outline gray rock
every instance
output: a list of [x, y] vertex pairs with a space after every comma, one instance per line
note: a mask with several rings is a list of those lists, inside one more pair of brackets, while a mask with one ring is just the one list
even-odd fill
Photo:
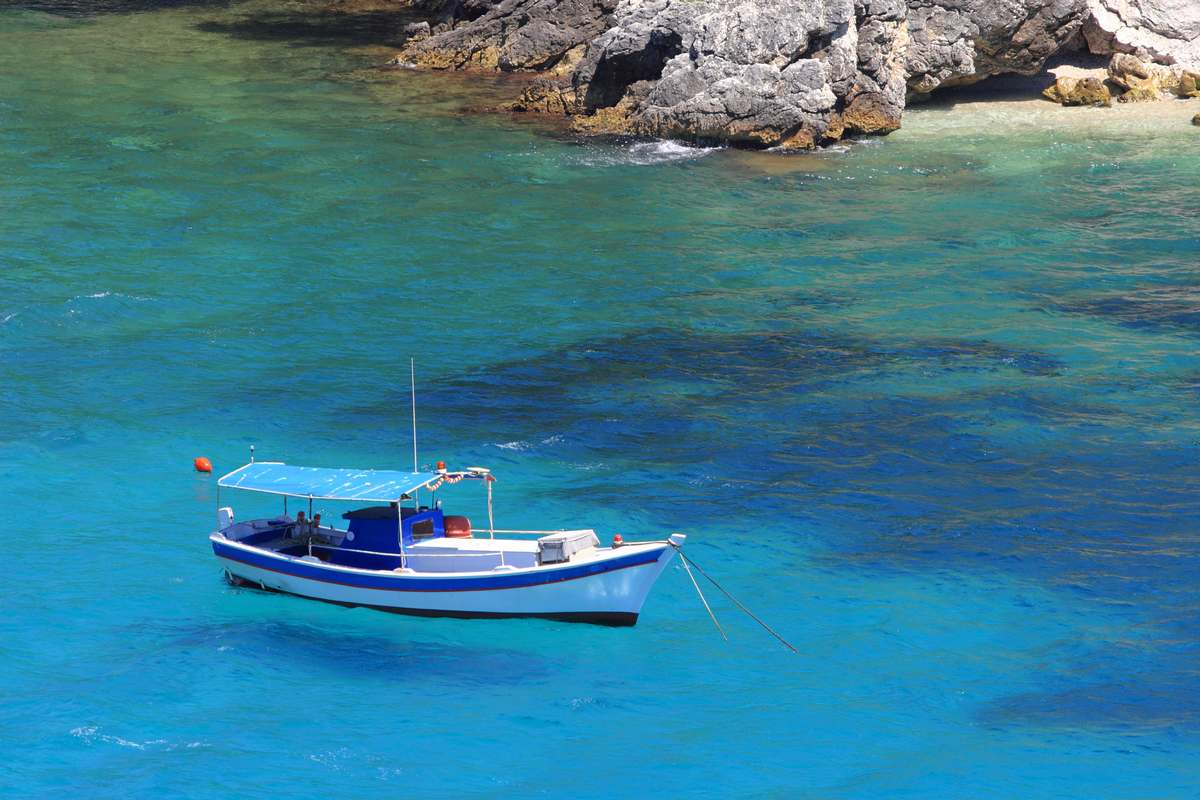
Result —
[[430, 37], [410, 45], [398, 56], [399, 60], [435, 69], [481, 68], [506, 71], [543, 70], [552, 68], [573, 49], [599, 36], [608, 26], [608, 19], [618, 0], [454, 0], [441, 8], [447, 27]]
[[413, 42], [427, 38], [432, 34], [431, 27], [429, 21], [420, 21], [422, 22], [412, 23], [405, 26], [401, 31], [408, 41]]
[[970, 84], [994, 75], [1007, 74], [1035, 75], [1050, 57], [1073, 49], [1089, 49], [1093, 54], [1131, 53], [1146, 61], [1196, 67], [1200, 62], [1200, 0], [908, 0], [908, 44], [906, 55], [910, 93], [921, 95], [942, 87]]
[[811, 147], [823, 141], [840, 138], [846, 128], [881, 132], [898, 127], [903, 101], [903, 66], [896, 47], [903, 25], [903, 0], [703, 0], [623, 0], [613, 16], [614, 27], [591, 44], [574, 78], [587, 110], [622, 108], [607, 127], [660, 136], [688, 136], [766, 146]]
[[1108, 78], [1115, 85], [1125, 90], [1119, 99], [1122, 103], [1156, 101], [1165, 97], [1176, 96], [1187, 98], [1200, 96], [1200, 72], [1194, 72], [1179, 66], [1168, 66], [1145, 62], [1133, 55], [1118, 52], [1112, 56], [1108, 69]]
[[[1124, 54], [1160, 64], [1200, 65], [1200, 0], [411, 0], [431, 15], [432, 28], [415, 35], [397, 59], [431, 68], [537, 71], [542, 74], [510, 108], [572, 115], [583, 130], [711, 139], [757, 146], [809, 147], [853, 133], [885, 133], [898, 127], [904, 105], [939, 88], [967, 84], [1000, 74], [1037, 74], [1050, 57], [1075, 49]], [[1161, 89], [1185, 96], [1200, 94], [1200, 77], [1179, 67], [1169, 74], [1152, 72]], [[1128, 89], [1127, 100], [1150, 92], [1134, 61], [1115, 62], [1114, 81]], [[1084, 92], [1093, 103], [1103, 93], [1091, 84], [1054, 89], [1060, 102]]]
[[910, 1], [908, 11], [909, 43], [906, 56], [909, 87], [913, 93], [926, 94], [940, 87], [969, 84], [999, 74], [1036, 74], [1042, 69], [1047, 59], [1058, 52], [1078, 35], [1088, 15], [1086, 0], [933, 0], [926, 2]]
[[1193, 70], [1200, 69], [1200, 2], [1196, 0], [1088, 0], [1089, 15], [1084, 31], [1090, 51], [1101, 54], [1128, 53], [1145, 60], [1167, 65], [1176, 65]]
[[1131, 89], [1152, 77], [1152, 73], [1149, 66], [1134, 56], [1122, 53], [1113, 54], [1107, 70], [1109, 78], [1112, 82], [1125, 89]]

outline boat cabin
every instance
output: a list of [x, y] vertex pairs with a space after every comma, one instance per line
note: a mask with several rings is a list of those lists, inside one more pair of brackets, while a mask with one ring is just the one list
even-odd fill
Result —
[[[218, 508], [219, 532], [226, 539], [296, 558], [359, 569], [442, 573], [502, 569], [519, 569], [569, 561], [574, 554], [599, 546], [593, 531], [538, 532], [546, 535], [537, 540], [495, 539], [491, 515], [491, 472], [481, 467], [461, 472], [401, 473], [296, 467], [276, 462], [253, 462], [221, 478], [218, 485], [310, 501], [315, 499], [372, 503], [341, 513], [345, 527], [314, 523], [310, 516], [294, 518], [286, 513], [276, 517], [235, 523], [232, 508]], [[468, 517], [444, 514], [436, 492], [442, 485], [470, 478], [483, 481], [487, 488], [488, 538], [476, 538]], [[429, 493], [427, 504], [421, 505], [421, 489]]]

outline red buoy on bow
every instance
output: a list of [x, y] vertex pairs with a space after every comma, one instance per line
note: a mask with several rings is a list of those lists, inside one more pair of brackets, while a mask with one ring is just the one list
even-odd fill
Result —
[[612, 545], [615, 548], [623, 545], [623, 539], [620, 533], [613, 536]]
[[209, 459], [205, 457], [198, 457], [194, 459], [194, 467], [197, 472], [206, 473], [212, 473], [212, 465]]

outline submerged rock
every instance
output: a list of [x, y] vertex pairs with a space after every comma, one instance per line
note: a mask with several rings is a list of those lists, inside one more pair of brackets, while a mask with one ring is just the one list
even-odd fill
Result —
[[1191, 121], [1192, 125], [1200, 127], [1200, 113], [1198, 113], [1193, 116]]

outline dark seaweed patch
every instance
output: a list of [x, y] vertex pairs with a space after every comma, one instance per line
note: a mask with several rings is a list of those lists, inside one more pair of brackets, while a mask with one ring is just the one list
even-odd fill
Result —
[[[177, 671], [180, 659], [205, 659], [219, 649], [235, 661], [246, 660], [268, 664], [285, 664], [309, 674], [326, 673], [393, 680], [407, 675], [428, 682], [477, 682], [521, 683], [525, 676], [548, 674], [553, 670], [547, 660], [511, 649], [414, 641], [404, 635], [388, 637], [349, 630], [343, 625], [335, 630], [319, 624], [308, 625], [271, 619], [217, 623], [142, 625], [130, 630], [125, 640], [131, 643], [145, 640], [170, 643], [149, 654], [135, 652], [137, 680], [143, 680], [146, 673], [161, 671], [163, 675]], [[284, 602], [292, 603], [292, 598], [278, 598]]]
[[231, 6], [239, 0], [16, 0], [7, 4], [9, 8], [24, 9], [62, 16], [85, 17], [111, 13], [132, 13], [184, 7], [206, 7], [223, 8]]
[[[536, 442], [554, 435], [554, 457], [573, 462], [599, 462], [609, 466], [579, 476], [564, 492], [575, 491], [582, 482], [593, 500], [617, 502], [628, 495], [624, 470], [645, 469], [648, 479], [673, 483], [672, 492], [653, 492], [638, 501], [642, 508], [678, 522], [680, 504], [699, 519], [712, 513], [714, 483], [738, 488], [739, 513], [746, 519], [777, 513], [811, 513], [815, 508], [854, 514], [864, 502], [871, 510], [863, 526], [875, 531], [907, 530], [920, 518], [925, 528], [946, 530], [992, 517], [1022, 485], [1023, 478], [994, 443], [972, 429], [986, 428], [996, 416], [1037, 419], [1048, 416], [1071, 420], [1077, 412], [1099, 420], [1110, 410], [1057, 404], [1037, 392], [1007, 390], [963, 397], [887, 397], [870, 388], [857, 397], [851, 387], [896, 375], [934, 376], [959, 371], [1041, 378], [1060, 374], [1060, 363], [1045, 354], [1015, 350], [990, 343], [940, 339], [892, 342], [820, 332], [712, 333], [659, 329], [589, 342], [585, 348], [557, 350], [529, 360], [508, 362], [462, 378], [447, 379], [424, 389], [425, 402], [438, 408], [439, 422], [464, 440]], [[392, 419], [403, 398], [396, 396], [376, 407], [338, 409], [370, 424]], [[959, 487], [986, 500], [967, 515], [947, 499]], [[908, 501], [889, 504], [881, 499], [893, 490]]]
[[1138, 329], [1193, 332], [1200, 333], [1200, 294], [1193, 285], [1167, 288], [1157, 287], [1141, 289], [1132, 293], [1107, 295], [1056, 304], [1053, 308], [1066, 313], [1083, 314], [1115, 322], [1123, 326]]
[[1105, 668], [1083, 667], [1085, 674], [1076, 685], [1008, 696], [984, 705], [975, 716], [983, 725], [999, 726], [1035, 724], [1039, 726], [1105, 728], [1181, 726], [1194, 729], [1200, 725], [1200, 702], [1194, 689], [1194, 675], [1185, 662], [1168, 665], [1145, 663], [1119, 681], [1098, 674], [1112, 671], [1113, 665], [1128, 661], [1116, 653], [1094, 654], [1095, 663], [1104, 664]]
[[199, 23], [196, 27], [203, 32], [223, 34], [237, 38], [273, 41], [286, 41], [297, 45], [360, 44], [400, 44], [404, 38], [401, 31], [404, 25], [422, 17], [398, 8], [386, 10], [282, 12], [262, 11], [233, 20], [211, 20]]

